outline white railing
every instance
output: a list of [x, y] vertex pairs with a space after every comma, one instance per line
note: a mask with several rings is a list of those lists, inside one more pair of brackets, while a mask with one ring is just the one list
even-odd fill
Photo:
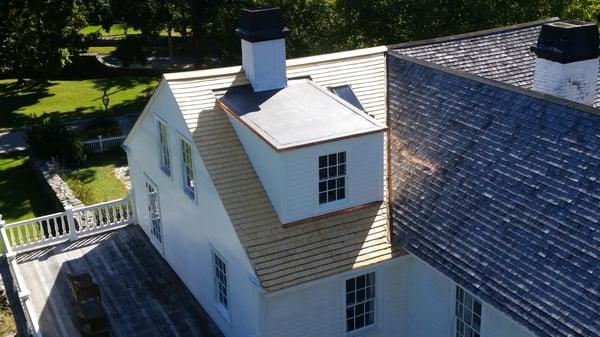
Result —
[[30, 292], [21, 273], [16, 259], [17, 253], [25, 252], [50, 246], [63, 242], [73, 240], [126, 226], [136, 222], [133, 191], [128, 197], [98, 204], [76, 208], [67, 207], [64, 212], [57, 213], [7, 224], [0, 218], [0, 241], [3, 245], [11, 274], [14, 281], [27, 323], [27, 327], [31, 336], [36, 337], [43, 337], [39, 327], [38, 317], [30, 297]]
[[121, 145], [123, 141], [126, 137], [126, 135], [122, 135], [105, 137], [100, 135], [95, 139], [89, 139], [82, 141], [83, 144], [86, 149], [92, 152], [102, 152]]
[[56, 213], [12, 223], [0, 226], [0, 233], [6, 254], [24, 252], [54, 245], [68, 241], [73, 241], [83, 237], [122, 227], [136, 222], [133, 200], [133, 193], [124, 198], [102, 203], [76, 208], [66, 207], [64, 212]]

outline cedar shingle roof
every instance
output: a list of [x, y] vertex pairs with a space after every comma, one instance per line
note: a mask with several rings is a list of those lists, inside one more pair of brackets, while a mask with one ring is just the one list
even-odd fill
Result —
[[[268, 197], [224, 111], [217, 107], [215, 93], [229, 87], [248, 84], [240, 67], [218, 69], [176, 74], [165, 74], [165, 78], [188, 125], [203, 161], [211, 177], [240, 240], [263, 287], [270, 292], [386, 260], [404, 253], [401, 249], [391, 246], [386, 239], [387, 215], [385, 203], [376, 203], [353, 211], [324, 217], [284, 227], [279, 221]], [[325, 87], [350, 83], [366, 111], [381, 121], [385, 121], [386, 106], [385, 99], [385, 48], [367, 49], [288, 61], [288, 78], [310, 76], [316, 83]]]
[[[537, 41], [541, 27], [544, 23], [558, 21], [558, 17], [504, 28], [465, 34], [424, 41], [412, 42], [391, 46], [392, 49], [402, 54], [458, 70], [528, 89], [532, 87], [536, 56], [530, 49]], [[597, 95], [595, 106], [600, 106], [600, 95]]]
[[600, 115], [597, 109], [498, 83], [392, 53], [388, 58], [392, 177], [392, 212], [395, 238], [408, 250], [456, 282], [540, 336], [600, 336]]

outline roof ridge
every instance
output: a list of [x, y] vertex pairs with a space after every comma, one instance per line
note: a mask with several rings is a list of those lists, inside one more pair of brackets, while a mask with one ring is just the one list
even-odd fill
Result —
[[[377, 46], [375, 47], [363, 48], [346, 51], [341, 51], [330, 53], [314, 55], [290, 59], [286, 60], [286, 69], [293, 67], [316, 63], [333, 61], [387, 52], [388, 48], [385, 46]], [[168, 81], [203, 79], [213, 77], [238, 74], [243, 70], [241, 65], [234, 66], [186, 71], [179, 72], [167, 73], [163, 73], [163, 78]]]
[[476, 31], [428, 39], [422, 40], [405, 42], [389, 45], [387, 46], [388, 50], [421, 46], [424, 45], [430, 45], [447, 42], [495, 34], [526, 28], [560, 20], [558, 16], [548, 18], [511, 25]]
[[503, 82], [487, 78], [464, 71], [451, 68], [431, 62], [418, 59], [414, 57], [405, 55], [395, 50], [389, 50], [388, 54], [401, 59], [433, 69], [481, 83], [517, 93], [546, 101], [555, 104], [568, 107], [577, 110], [600, 116], [600, 108], [595, 107], [551, 95], [546, 94], [529, 89], [513, 85]]

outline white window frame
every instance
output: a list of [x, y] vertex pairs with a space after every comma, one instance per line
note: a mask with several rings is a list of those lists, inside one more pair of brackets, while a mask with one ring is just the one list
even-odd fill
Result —
[[[229, 273], [228, 262], [224, 259], [222, 255], [220, 254], [211, 246], [210, 250], [211, 266], [213, 282], [214, 304], [217, 309], [222, 316], [226, 319], [228, 323], [231, 323], [231, 314], [230, 316], [231, 300], [229, 282], [230, 277]], [[224, 266], [225, 282], [224, 286], [227, 292], [225, 297], [228, 305], [224, 305], [220, 299], [220, 287], [219, 287], [222, 283], [217, 274], [217, 269], [216, 258], [220, 260]]]
[[[169, 135], [169, 131], [168, 124], [163, 120], [160, 117], [156, 116], [157, 134], [157, 139], [159, 155], [159, 165], [161, 169], [167, 176], [171, 176], [171, 163], [172, 161], [170, 149]], [[165, 138], [166, 142], [163, 144], [163, 135], [162, 131], [161, 126], [164, 126], [165, 130]]]
[[[374, 269], [367, 269], [344, 276], [341, 279], [342, 304], [343, 302], [342, 313], [343, 330], [345, 335], [350, 337], [359, 336], [370, 333], [378, 329], [380, 316], [382, 315], [379, 303], [381, 284], [381, 274]], [[348, 331], [347, 312], [348, 307], [347, 298], [346, 283], [348, 280], [355, 279], [361, 276], [365, 276], [371, 274], [375, 275], [373, 305], [373, 313], [374, 315], [372, 324], [350, 331]], [[366, 301], [361, 302], [366, 304]]]
[[[469, 295], [472, 299], [473, 303], [472, 304], [474, 307], [475, 302], [479, 302], [480, 306], [480, 316], [479, 331], [478, 333], [480, 337], [485, 335], [484, 328], [484, 324], [485, 310], [484, 302], [462, 287], [457, 284], [454, 284], [452, 293], [451, 302], [452, 332], [452, 337], [457, 337], [458, 327], [458, 321], [459, 319], [464, 322], [464, 320], [459, 318], [457, 314], [458, 312], [457, 306], [458, 302], [459, 288], [465, 294]], [[470, 329], [473, 326], [472, 323], [469, 326]]]
[[145, 195], [148, 208], [149, 212], [151, 205], [149, 186], [154, 190], [157, 209], [155, 210], [156, 212], [157, 218], [153, 218], [155, 214], [148, 212], [150, 223], [150, 231], [152, 235], [153, 240], [156, 240], [158, 244], [162, 247], [164, 239], [164, 233], [162, 219], [162, 215], [160, 203], [160, 194], [157, 185], [145, 174]]
[[[185, 194], [193, 200], [197, 199], [196, 198], [196, 194], [197, 184], [194, 162], [193, 147], [191, 142], [184, 137], [180, 137], [180, 152], [181, 162], [182, 184], [183, 190]], [[189, 157], [189, 166], [186, 164], [185, 159], [184, 144], [188, 146], [190, 150]], [[192, 188], [188, 184], [188, 174], [187, 169], [191, 170], [191, 176]]]
[[[319, 208], [329, 208], [338, 206], [347, 202], [348, 198], [348, 185], [349, 187], [348, 178], [348, 151], [344, 149], [340, 150], [335, 150], [327, 151], [327, 153], [319, 153], [317, 156], [317, 185], [316, 202]], [[321, 193], [327, 193], [333, 189], [326, 188], [325, 192], [321, 192], [321, 184], [328, 184], [328, 181], [343, 178], [344, 182], [344, 197], [339, 199], [328, 201], [321, 203], [320, 199], [321, 197]], [[336, 160], [338, 161], [335, 165], [337, 171], [335, 179], [328, 176], [327, 174], [327, 178], [321, 178], [321, 167], [320, 158], [324, 156], [328, 157], [331, 155], [336, 155]], [[344, 172], [341, 176], [339, 173], [339, 154], [344, 153]], [[326, 170], [332, 167], [328, 164]], [[336, 193], [339, 188], [336, 186]]]

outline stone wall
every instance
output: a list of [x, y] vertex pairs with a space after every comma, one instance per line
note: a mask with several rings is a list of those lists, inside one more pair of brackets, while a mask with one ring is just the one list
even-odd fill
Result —
[[56, 166], [52, 161], [38, 160], [32, 158], [31, 162], [34, 169], [43, 186], [45, 186], [46, 190], [45, 192], [51, 197], [55, 204], [55, 206], [61, 210], [64, 210], [65, 206], [70, 205], [75, 208], [85, 206], [80, 200], [76, 198], [74, 194], [67, 184], [56, 171]]

